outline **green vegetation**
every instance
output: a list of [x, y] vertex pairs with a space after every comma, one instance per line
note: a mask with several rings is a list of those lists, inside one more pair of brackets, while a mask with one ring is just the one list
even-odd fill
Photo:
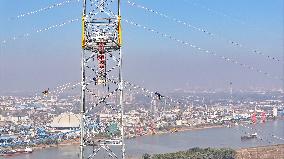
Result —
[[186, 151], [181, 151], [173, 153], [161, 154], [157, 154], [153, 155], [145, 154], [141, 157], [144, 159], [235, 159], [236, 151], [232, 149], [227, 149], [223, 148], [219, 149], [207, 148], [203, 149], [199, 148], [193, 148]]

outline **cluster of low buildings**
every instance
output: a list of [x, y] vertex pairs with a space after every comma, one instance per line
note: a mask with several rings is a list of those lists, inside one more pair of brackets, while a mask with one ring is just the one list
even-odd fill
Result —
[[[201, 127], [220, 126], [230, 126], [242, 123], [252, 123], [252, 116], [254, 115], [258, 122], [266, 122], [267, 120], [283, 118], [284, 114], [284, 104], [281, 95], [277, 94], [272, 97], [250, 98], [245, 99], [241, 98], [232, 99], [219, 96], [196, 94], [179, 93], [172, 96], [179, 101], [174, 103], [156, 98], [154, 103], [152, 99], [130, 94], [125, 94], [125, 108], [124, 123], [126, 136], [130, 138], [132, 137], [163, 132], [174, 132], [181, 129]], [[54, 137], [54, 139], [71, 138], [75, 138], [79, 136], [80, 118], [80, 100], [79, 96], [68, 96], [59, 98], [54, 96], [29, 98], [27, 97], [5, 96], [0, 96], [0, 144], [14, 143], [21, 142], [30, 143], [36, 139]], [[115, 97], [107, 105], [103, 104], [94, 109], [88, 116], [90, 130], [96, 133], [108, 132], [112, 135], [120, 132], [118, 122], [121, 117], [115, 106]], [[87, 107], [94, 107], [94, 101], [87, 101]], [[55, 135], [62, 132], [60, 137]], [[70, 130], [73, 134], [69, 134]]]

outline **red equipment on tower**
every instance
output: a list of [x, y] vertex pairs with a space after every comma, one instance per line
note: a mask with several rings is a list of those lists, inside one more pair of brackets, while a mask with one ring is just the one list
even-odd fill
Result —
[[104, 43], [102, 42], [99, 43], [98, 52], [97, 58], [98, 62], [98, 67], [99, 73], [97, 81], [98, 84], [106, 84], [106, 56], [105, 54]]
[[253, 113], [251, 117], [252, 122], [255, 123], [257, 122], [256, 113]]

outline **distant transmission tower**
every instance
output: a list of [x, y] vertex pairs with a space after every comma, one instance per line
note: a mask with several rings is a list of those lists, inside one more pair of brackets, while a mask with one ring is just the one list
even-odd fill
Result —
[[230, 95], [229, 106], [232, 107], [233, 103], [233, 84], [234, 83], [230, 82]]
[[150, 109], [152, 119], [153, 121], [151, 122], [155, 123], [157, 121], [158, 113], [158, 105], [160, 101], [161, 96], [160, 98], [157, 93], [157, 91], [152, 98], [151, 105], [151, 109], [150, 107], [151, 111]]
[[[80, 159], [102, 158], [108, 156], [112, 158], [125, 158], [124, 129], [123, 115], [124, 117], [123, 99], [122, 61], [122, 55], [121, 48], [122, 44], [120, 6], [120, 0], [83, 0], [82, 31], [82, 43], [81, 66], [81, 122]], [[115, 100], [116, 93], [119, 93], [119, 100]], [[100, 116], [105, 112], [104, 117]]]
[[151, 106], [150, 109], [151, 125], [151, 130], [154, 135], [156, 132], [155, 130], [157, 125], [159, 114], [159, 109], [161, 101], [161, 98], [165, 97], [160, 94], [161, 93], [155, 92], [152, 96]]

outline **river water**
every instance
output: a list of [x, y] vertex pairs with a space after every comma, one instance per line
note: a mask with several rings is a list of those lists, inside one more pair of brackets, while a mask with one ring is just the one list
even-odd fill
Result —
[[[253, 129], [246, 128], [242, 126], [237, 126], [230, 128], [214, 128], [199, 130], [192, 130], [181, 132], [158, 135], [137, 137], [137, 138], [126, 140], [126, 150], [128, 158], [139, 158], [142, 154], [147, 153], [153, 154], [154, 153], [160, 153], [173, 152], [177, 151], [184, 150], [195, 147], [217, 147], [232, 148], [236, 149], [240, 148], [260, 146], [280, 144], [284, 144], [284, 140], [278, 139], [272, 136], [274, 135], [278, 137], [284, 138], [284, 120], [279, 120], [275, 121], [270, 121], [265, 123], [253, 125], [246, 125]], [[45, 149], [41, 150], [37, 150], [30, 154], [22, 154], [18, 156], [10, 157], [8, 159], [77, 159], [79, 155], [79, 145], [73, 146], [65, 146]], [[259, 137], [263, 139], [254, 139], [243, 141], [239, 138], [247, 133], [253, 133], [257, 132]], [[107, 157], [103, 157], [104, 151], [100, 151], [97, 158], [109, 158]]]

